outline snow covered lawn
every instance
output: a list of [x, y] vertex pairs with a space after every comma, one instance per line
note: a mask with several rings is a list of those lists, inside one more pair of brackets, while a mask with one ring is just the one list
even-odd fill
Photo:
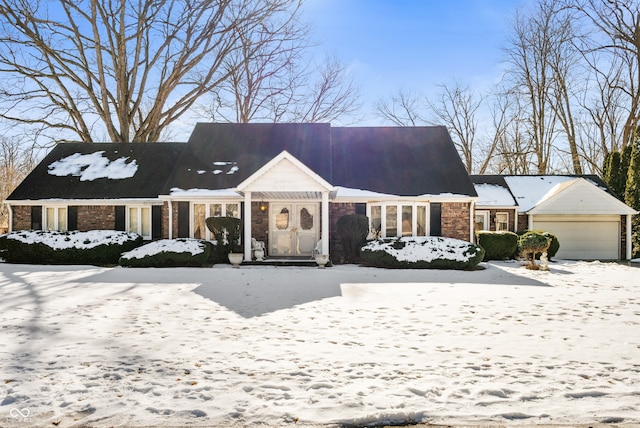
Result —
[[638, 267], [586, 262], [559, 262], [551, 265], [551, 272], [527, 271], [517, 262], [484, 263], [485, 270], [468, 272], [436, 270], [386, 270], [345, 265], [322, 270], [310, 268], [241, 267], [148, 269], [0, 264], [0, 426], [142, 425], [149, 426], [261, 424], [277, 426], [416, 422], [497, 424], [640, 423], [640, 284]]

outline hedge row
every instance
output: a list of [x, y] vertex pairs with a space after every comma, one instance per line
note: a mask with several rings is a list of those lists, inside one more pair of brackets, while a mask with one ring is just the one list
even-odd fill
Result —
[[163, 240], [150, 242], [143, 246], [143, 238], [136, 234], [114, 231], [67, 232], [45, 231], [18, 231], [0, 237], [0, 257], [11, 263], [38, 264], [83, 264], [103, 266], [121, 265], [127, 267], [188, 267], [209, 266], [216, 264], [219, 260], [211, 242], [191, 239]]
[[484, 261], [513, 259], [519, 257], [521, 250], [521, 244], [523, 239], [530, 239], [530, 235], [541, 235], [552, 240], [547, 252], [549, 260], [557, 254], [560, 244], [556, 236], [546, 231], [529, 231], [516, 234], [516, 233], [505, 231], [494, 232], [490, 231], [481, 231], [476, 234], [477, 238], [477, 242], [485, 251]]
[[11, 263], [38, 264], [87, 264], [104, 266], [117, 264], [122, 253], [134, 249], [142, 244], [143, 238], [137, 234], [115, 231], [66, 232], [46, 231], [19, 231], [4, 235], [1, 239], [2, 258]]
[[376, 267], [414, 269], [450, 269], [469, 270], [475, 268], [483, 259], [485, 252], [480, 246], [464, 241], [450, 238], [434, 237], [409, 237], [405, 238], [388, 238], [369, 241], [361, 250], [361, 256], [364, 261], [365, 265]]

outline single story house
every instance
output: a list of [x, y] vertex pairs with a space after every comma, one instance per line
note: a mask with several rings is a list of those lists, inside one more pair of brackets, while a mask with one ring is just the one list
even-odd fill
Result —
[[475, 230], [508, 230], [512, 231], [535, 230], [545, 230], [557, 236], [560, 243], [560, 248], [556, 257], [564, 259], [590, 259], [610, 260], [631, 258], [631, 218], [637, 212], [612, 195], [603, 181], [595, 175], [546, 175], [518, 176], [472, 175], [471, 179], [479, 196], [475, 208]]
[[364, 214], [369, 217], [371, 230], [380, 237], [415, 236], [444, 236], [470, 241], [474, 238], [473, 221], [476, 192], [445, 127], [332, 127], [328, 124], [234, 124], [198, 123], [187, 143], [67, 143], [56, 145], [8, 198], [11, 229], [74, 230], [113, 229], [139, 233], [146, 239], [189, 237], [204, 239], [213, 239], [205, 224], [205, 218], [213, 216], [232, 216], [242, 218], [245, 232], [243, 238], [245, 260], [251, 260], [253, 240], [265, 242], [268, 256], [281, 258], [310, 257], [315, 251], [330, 255], [334, 261], [340, 261], [341, 249], [335, 226], [340, 217], [347, 214]]
[[557, 235], [562, 245], [557, 258], [615, 259], [631, 257], [630, 220], [635, 211], [608, 193], [605, 184], [595, 176], [469, 176], [445, 127], [333, 127], [329, 124], [197, 123], [187, 143], [67, 143], [56, 145], [5, 201], [9, 208], [9, 229], [70, 230], [113, 229], [139, 233], [144, 239], [183, 238], [214, 239], [204, 221], [211, 216], [231, 216], [243, 219], [244, 259], [251, 260], [254, 241], [265, 242], [267, 256], [279, 258], [306, 258], [318, 253], [330, 255], [334, 261], [341, 261], [342, 251], [335, 223], [346, 214], [362, 214], [369, 217], [371, 236], [388, 237], [417, 236], [443, 236], [474, 242], [476, 230], [547, 230]]

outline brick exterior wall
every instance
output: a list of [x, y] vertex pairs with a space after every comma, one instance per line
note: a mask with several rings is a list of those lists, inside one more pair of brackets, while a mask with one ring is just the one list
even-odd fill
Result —
[[442, 236], [468, 241], [470, 240], [470, 214], [471, 204], [467, 202], [442, 202], [441, 221], [441, 228]]
[[115, 230], [115, 208], [112, 204], [111, 206], [78, 206], [77, 220], [78, 231], [101, 230]]
[[526, 214], [519, 214], [518, 217], [518, 225], [517, 232], [523, 232], [528, 230], [528, 215]]

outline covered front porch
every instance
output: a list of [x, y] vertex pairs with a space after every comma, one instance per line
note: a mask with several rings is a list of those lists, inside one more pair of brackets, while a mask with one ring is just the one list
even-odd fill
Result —
[[[243, 239], [244, 253], [244, 263], [253, 261], [254, 235], [266, 236], [266, 253], [271, 259], [310, 260], [316, 253], [329, 256], [329, 200], [335, 196], [335, 188], [287, 152], [283, 152], [273, 159], [240, 184], [235, 190], [244, 197], [243, 211], [244, 233]], [[254, 221], [254, 216], [259, 217], [261, 221]], [[253, 209], [257, 204], [258, 212]]]

